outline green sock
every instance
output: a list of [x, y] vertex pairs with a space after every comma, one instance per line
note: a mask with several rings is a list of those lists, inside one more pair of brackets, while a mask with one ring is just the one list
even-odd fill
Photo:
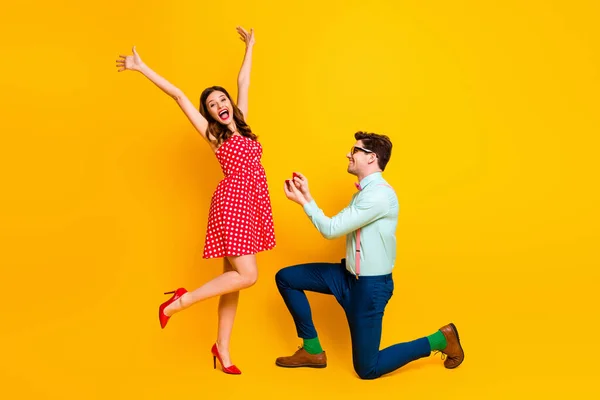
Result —
[[319, 353], [323, 352], [320, 342], [317, 336], [316, 338], [308, 339], [303, 339], [303, 348], [310, 354], [319, 354]]
[[445, 337], [442, 332], [439, 330], [438, 331], [431, 335], [427, 336], [430, 346], [432, 351], [441, 351], [445, 349], [447, 345], [447, 342]]

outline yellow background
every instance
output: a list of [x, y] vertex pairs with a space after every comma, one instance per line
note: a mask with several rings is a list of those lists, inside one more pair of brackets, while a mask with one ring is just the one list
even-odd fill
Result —
[[[0, 244], [2, 318], [0, 378], [3, 398], [86, 399], [233, 398], [255, 394], [264, 398], [495, 398], [549, 396], [592, 399], [600, 393], [592, 378], [597, 375], [598, 309], [598, 179], [599, 7], [597, 1], [297, 1], [281, 2], [117, 1], [8, 2], [0, 18], [1, 69]], [[274, 358], [294, 352], [300, 343], [272, 278], [280, 267], [306, 261], [336, 261], [343, 256], [344, 238], [328, 242], [317, 233], [299, 207], [285, 199], [282, 182], [297, 170], [309, 177], [314, 197], [330, 216], [345, 206], [354, 191], [354, 178], [346, 173], [346, 155], [357, 129], [385, 133], [394, 141], [393, 155], [385, 175], [401, 199], [394, 295], [386, 311], [382, 346], [427, 335], [451, 320], [458, 326], [466, 353], [465, 363], [455, 371], [445, 370], [439, 357], [422, 360], [377, 381], [359, 381], [352, 368], [349, 334], [342, 312], [333, 298], [311, 294], [314, 316], [330, 364], [326, 370], [287, 370], [274, 367]], [[263, 160], [271, 189], [277, 240], [276, 250], [259, 254], [259, 282], [242, 294], [232, 342], [232, 356], [244, 375], [235, 378], [213, 370], [209, 350], [216, 336], [216, 298], [206, 301], [173, 318], [165, 331], [158, 326], [157, 306], [167, 298], [161, 292], [183, 286], [191, 290], [221, 272], [220, 260], [201, 260], [210, 195], [223, 175], [214, 156], [171, 99], [136, 72], [116, 73], [116, 55], [129, 53], [134, 43], [145, 62], [185, 91], [196, 104], [203, 88], [217, 83], [233, 93], [244, 49], [235, 31], [236, 24], [257, 30], [248, 121], [264, 146]]]

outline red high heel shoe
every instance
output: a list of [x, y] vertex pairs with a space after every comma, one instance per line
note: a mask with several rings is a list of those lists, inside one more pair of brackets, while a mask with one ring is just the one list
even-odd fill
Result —
[[162, 330], [166, 325], [170, 318], [171, 317], [164, 314], [164, 309], [172, 303], [180, 298], [183, 294], [187, 293], [187, 290], [183, 288], [180, 288], [175, 291], [167, 292], [163, 294], [174, 294], [169, 300], [163, 303], [159, 307], [159, 319]]
[[223, 372], [227, 374], [232, 374], [236, 375], [241, 374], [241, 371], [234, 365], [227, 367], [224, 366], [219, 353], [216, 343], [212, 346], [211, 353], [212, 351], [213, 359], [214, 369], [216, 369], [216, 359], [218, 358], [219, 361], [222, 367]]

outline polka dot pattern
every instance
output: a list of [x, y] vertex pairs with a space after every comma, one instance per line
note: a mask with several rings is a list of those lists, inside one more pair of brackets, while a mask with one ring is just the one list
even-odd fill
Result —
[[260, 143], [239, 135], [233, 135], [217, 149], [216, 155], [225, 176], [218, 185], [211, 200], [203, 258], [215, 258], [227, 256], [237, 256], [251, 254], [275, 248], [275, 239], [271, 204], [266, 175], [260, 161], [262, 154], [262, 147]]

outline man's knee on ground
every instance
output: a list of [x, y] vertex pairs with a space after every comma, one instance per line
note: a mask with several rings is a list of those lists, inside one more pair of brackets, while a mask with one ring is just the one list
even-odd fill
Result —
[[366, 380], [370, 380], [378, 378], [379, 376], [373, 366], [369, 366], [355, 365], [354, 367], [355, 371], [359, 377], [361, 379]]

